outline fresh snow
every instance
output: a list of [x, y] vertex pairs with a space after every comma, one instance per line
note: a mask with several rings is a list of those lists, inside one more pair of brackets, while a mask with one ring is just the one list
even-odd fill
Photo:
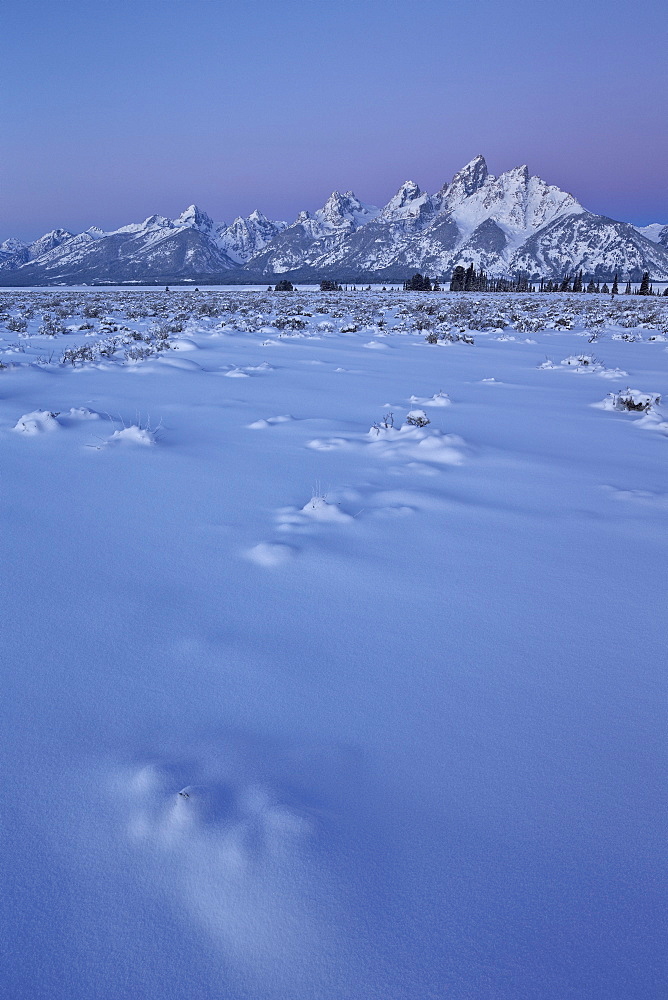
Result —
[[4, 995], [35, 1000], [203, 1000], [497, 1000], [659, 1000], [666, 994], [665, 893], [666, 612], [662, 589], [667, 557], [668, 300], [628, 297], [371, 292], [38, 290], [0, 292], [0, 420], [3, 590], [2, 795]]

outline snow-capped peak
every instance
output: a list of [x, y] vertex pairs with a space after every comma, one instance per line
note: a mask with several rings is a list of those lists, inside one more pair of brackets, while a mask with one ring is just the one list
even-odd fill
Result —
[[442, 193], [447, 195], [447, 207], [451, 209], [479, 190], [490, 176], [485, 159], [479, 154], [454, 175], [451, 184], [442, 188]]
[[0, 253], [7, 254], [13, 254], [25, 249], [29, 245], [18, 238], [11, 237], [0, 243]]
[[330, 196], [322, 209], [315, 213], [315, 217], [322, 227], [324, 232], [348, 231], [352, 232], [377, 216], [379, 211], [375, 206], [365, 205], [356, 197], [352, 191], [348, 191], [343, 194], [335, 190]]
[[478, 157], [457, 174], [441, 201], [441, 210], [450, 212], [464, 234], [471, 232], [487, 219], [492, 219], [512, 238], [517, 238], [544, 225], [559, 215], [584, 212], [583, 208], [572, 195], [546, 183], [539, 177], [530, 175], [527, 165], [515, 167], [496, 177], [488, 173], [484, 158]]
[[377, 218], [379, 222], [411, 221], [417, 219], [426, 208], [431, 207], [431, 200], [428, 194], [422, 191], [414, 181], [405, 181], [394, 196], [380, 212]]
[[30, 259], [34, 259], [41, 255], [71, 239], [75, 235], [68, 230], [60, 229], [56, 229], [42, 236], [42, 237], [30, 244], [29, 249], [29, 255]]
[[220, 249], [224, 250], [228, 257], [237, 263], [244, 264], [253, 256], [261, 250], [287, 225], [283, 222], [274, 222], [266, 218], [263, 213], [255, 209], [248, 218], [237, 217], [230, 226], [218, 226], [216, 243]]
[[637, 231], [647, 239], [655, 243], [665, 244], [668, 243], [668, 224], [656, 223], [645, 226], [633, 226]]
[[174, 225], [172, 221], [164, 216], [157, 215], [153, 215], [148, 217], [142, 222], [127, 225], [116, 230], [110, 235], [125, 234], [134, 234], [144, 232], [150, 232], [162, 229], [173, 229]]
[[177, 228], [193, 228], [205, 233], [210, 233], [214, 228], [214, 224], [212, 219], [208, 215], [193, 204], [184, 210], [179, 217], [173, 220], [173, 225]]

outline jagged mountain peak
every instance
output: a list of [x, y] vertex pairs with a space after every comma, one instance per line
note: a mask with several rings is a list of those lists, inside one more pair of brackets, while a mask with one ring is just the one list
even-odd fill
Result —
[[350, 190], [342, 194], [338, 191], [333, 191], [322, 208], [315, 213], [315, 218], [322, 227], [324, 236], [327, 232], [344, 231], [354, 231], [377, 215], [379, 210], [375, 206], [365, 205]]
[[388, 204], [395, 204], [399, 207], [406, 205], [420, 197], [424, 194], [417, 183], [411, 180], [406, 180], [399, 188], [396, 195], [392, 198]]
[[141, 228], [147, 229], [162, 228], [172, 228], [173, 224], [171, 220], [166, 217], [156, 214], [147, 217], [141, 225]]
[[460, 170], [456, 172], [448, 188], [451, 203], [462, 200], [472, 195], [483, 186], [489, 175], [485, 158], [480, 154], [475, 157]]
[[470, 178], [466, 169], [458, 174], [441, 203], [441, 210], [450, 212], [464, 234], [470, 234], [486, 219], [493, 219], [508, 235], [515, 242], [559, 215], [584, 212], [583, 208], [572, 195], [554, 186], [549, 185], [539, 177], [530, 175], [526, 164], [508, 170], [496, 177], [482, 170], [477, 173], [478, 186], [466, 196], [465, 191]]
[[209, 232], [213, 230], [214, 226], [213, 221], [208, 214], [199, 209], [196, 205], [192, 204], [182, 212], [179, 217], [173, 220], [173, 224], [177, 227], [195, 228], [203, 232]]
[[223, 250], [230, 260], [242, 265], [263, 249], [278, 233], [286, 227], [284, 222], [274, 222], [266, 218], [263, 213], [256, 209], [246, 219], [240, 216], [235, 219], [230, 226], [223, 225], [218, 227], [215, 242], [219, 249]]
[[417, 220], [427, 211], [432, 211], [432, 201], [429, 195], [421, 189], [416, 182], [409, 180], [401, 185], [397, 192], [380, 212], [377, 218], [379, 222], [413, 222]]
[[59, 228], [51, 231], [45, 234], [40, 238], [29, 245], [29, 248], [31, 257], [35, 257], [48, 250], [60, 245], [69, 240], [75, 235], [68, 230]]
[[530, 177], [528, 165], [524, 164], [510, 169], [502, 174], [501, 177], [506, 177], [520, 182], [527, 183]]
[[29, 244], [17, 238], [11, 238], [4, 240], [0, 245], [0, 252], [8, 254], [16, 253], [26, 248]]
[[113, 231], [110, 235], [135, 234], [157, 230], [168, 229], [174, 228], [173, 222], [169, 219], [160, 215], [155, 214], [146, 218], [143, 222], [129, 224]]

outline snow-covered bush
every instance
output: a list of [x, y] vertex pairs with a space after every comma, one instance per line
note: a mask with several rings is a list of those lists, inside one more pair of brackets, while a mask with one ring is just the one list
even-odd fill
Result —
[[23, 317], [12, 317], [5, 323], [8, 330], [15, 333], [25, 333], [28, 325], [27, 320]]
[[415, 409], [408, 412], [406, 416], [406, 423], [412, 426], [423, 427], [427, 425], [431, 422], [424, 410], [419, 409]]
[[648, 413], [655, 405], [659, 405], [661, 398], [659, 394], [643, 393], [628, 387], [617, 393], [611, 393], [612, 408], [622, 411]]

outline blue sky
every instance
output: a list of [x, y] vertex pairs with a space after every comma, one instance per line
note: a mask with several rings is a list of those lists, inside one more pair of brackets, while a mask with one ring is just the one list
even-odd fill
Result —
[[664, 121], [668, 78], [665, 55], [666, 7], [657, 0], [561, 2], [432, 0], [410, 5], [389, 0], [301, 0], [229, 2], [225, 0], [89, 0], [16, 0], [3, 4], [0, 31], [2, 155], [0, 159], [0, 236], [31, 238], [59, 225], [78, 231], [94, 224], [110, 229], [156, 212], [173, 216], [194, 201], [220, 222], [259, 208], [271, 217], [292, 220], [301, 208], [316, 209], [333, 189], [353, 189], [363, 200], [383, 205], [406, 178], [435, 191], [463, 164], [482, 151], [494, 173], [525, 162], [548, 181], [573, 192], [588, 209], [635, 222], [668, 221], [666, 173], [668, 134]]

